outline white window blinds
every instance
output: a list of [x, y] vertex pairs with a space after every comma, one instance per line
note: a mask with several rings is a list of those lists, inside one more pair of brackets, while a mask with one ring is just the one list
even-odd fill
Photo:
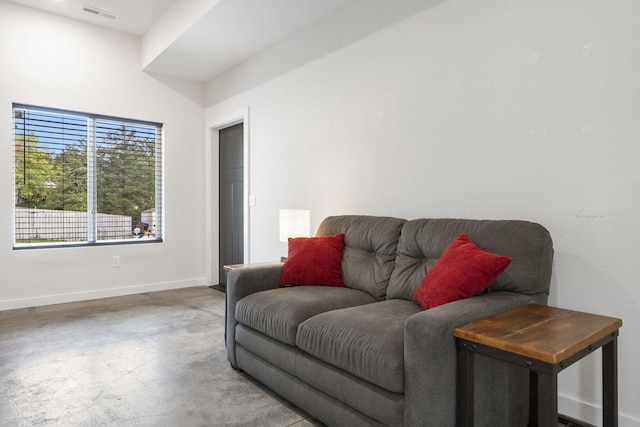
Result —
[[14, 170], [15, 178], [14, 247], [54, 246], [63, 245], [161, 241], [163, 234], [162, 220], [163, 216], [162, 124], [153, 123], [14, 104], [13, 109], [14, 131]]

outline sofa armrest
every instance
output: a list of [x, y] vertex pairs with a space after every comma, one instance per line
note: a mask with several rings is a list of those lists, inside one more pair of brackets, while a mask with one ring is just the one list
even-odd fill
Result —
[[225, 336], [227, 347], [227, 357], [232, 366], [236, 367], [235, 354], [235, 330], [237, 323], [235, 319], [235, 313], [236, 303], [241, 299], [250, 294], [265, 290], [278, 288], [282, 270], [282, 263], [265, 263], [252, 265], [248, 264], [240, 268], [234, 269], [228, 272], [227, 276], [226, 295], [226, 326]]
[[532, 302], [532, 296], [506, 292], [493, 292], [439, 306], [413, 315], [405, 322], [405, 425], [420, 425], [428, 419], [430, 425], [446, 426], [454, 426], [456, 405], [456, 348], [453, 333], [454, 328]]

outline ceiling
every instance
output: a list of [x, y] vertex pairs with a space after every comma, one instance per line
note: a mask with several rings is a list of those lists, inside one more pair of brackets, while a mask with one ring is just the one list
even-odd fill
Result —
[[[100, 26], [139, 36], [143, 35], [147, 30], [175, 0], [8, 0], [15, 3], [49, 12]], [[115, 15], [115, 19], [97, 15], [83, 11], [84, 6]]]
[[[169, 41], [164, 41], [161, 48], [145, 61], [144, 70], [160, 74], [177, 77], [199, 82], [206, 82], [307, 26], [342, 7], [351, 0], [102, 0], [8, 0], [15, 3], [118, 31], [142, 37], [151, 37], [152, 33], [158, 38], [154, 23], [160, 22], [169, 28], [174, 22], [179, 29], [174, 28]], [[180, 13], [188, 9], [193, 9], [191, 14]], [[198, 13], [192, 12], [199, 7]]]

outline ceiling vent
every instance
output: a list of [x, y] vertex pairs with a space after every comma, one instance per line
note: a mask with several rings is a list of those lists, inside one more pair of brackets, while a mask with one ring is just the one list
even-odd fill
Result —
[[88, 6], [83, 6], [82, 10], [88, 13], [107, 18], [112, 19], [116, 19], [115, 15], [109, 12], [92, 7]]

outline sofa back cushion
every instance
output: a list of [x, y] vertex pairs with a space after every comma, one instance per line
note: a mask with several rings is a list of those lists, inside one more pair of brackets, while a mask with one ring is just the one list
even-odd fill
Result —
[[411, 300], [427, 271], [434, 266], [440, 256], [453, 240], [462, 232], [466, 233], [475, 244], [486, 251], [512, 258], [512, 262], [502, 274], [493, 282], [487, 291], [506, 291], [531, 295], [543, 293], [548, 294], [552, 267], [553, 251], [552, 241], [548, 231], [541, 225], [527, 221], [507, 220], [434, 219], [418, 219], [409, 221], [404, 224], [398, 246], [398, 254], [387, 292], [387, 299], [398, 298]]
[[384, 300], [395, 261], [397, 248], [401, 230], [407, 220], [388, 217], [381, 217], [348, 215], [327, 217], [320, 225], [317, 232], [317, 236], [344, 234], [344, 245], [342, 263], [342, 274], [345, 287], [352, 288], [367, 292], [379, 300]]

